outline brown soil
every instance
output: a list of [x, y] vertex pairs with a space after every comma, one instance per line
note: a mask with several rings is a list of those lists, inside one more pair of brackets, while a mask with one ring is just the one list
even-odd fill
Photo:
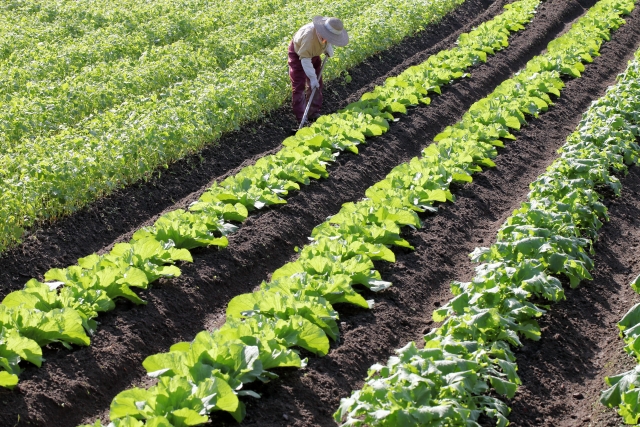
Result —
[[[456, 83], [434, 99], [431, 106], [414, 109], [381, 137], [371, 139], [358, 156], [344, 154], [330, 169], [330, 179], [313, 183], [289, 199], [289, 204], [250, 217], [224, 250], [201, 249], [194, 251], [194, 264], [184, 265], [181, 278], [162, 281], [143, 295], [150, 303], [140, 308], [122, 302], [114, 311], [99, 318], [100, 327], [90, 347], [70, 351], [54, 346], [46, 350], [43, 368], [27, 367], [15, 391], [0, 390], [0, 425], [24, 425], [68, 426], [105, 418], [112, 396], [130, 386], [148, 384], [140, 362], [149, 354], [164, 351], [174, 342], [191, 339], [198, 331], [221, 324], [228, 301], [237, 294], [253, 290], [270, 272], [296, 256], [292, 248], [303, 245], [312, 228], [338, 209], [341, 204], [362, 197], [365, 189], [385, 176], [392, 167], [417, 155], [441, 129], [457, 121], [467, 108], [539, 53], [595, 0], [547, 0], [526, 30], [512, 37], [510, 47], [474, 69], [472, 78]], [[425, 228], [405, 233], [415, 252], [397, 251], [397, 263], [379, 265], [383, 277], [395, 285], [384, 293], [364, 295], [377, 301], [372, 311], [339, 305], [341, 337], [325, 358], [312, 357], [306, 370], [279, 370], [281, 378], [266, 385], [250, 385], [264, 397], [248, 401], [246, 425], [329, 426], [340, 398], [361, 386], [369, 365], [386, 360], [395, 348], [417, 339], [431, 327], [430, 313], [450, 298], [448, 284], [453, 280], [469, 280], [474, 270], [466, 255], [476, 246], [491, 244], [501, 223], [526, 196], [529, 184], [554, 160], [556, 150], [578, 123], [581, 113], [612, 84], [640, 42], [640, 8], [636, 10], [579, 80], [570, 81], [554, 107], [521, 131], [517, 141], [500, 150], [497, 167], [476, 176], [474, 182], [456, 189], [457, 203], [442, 205], [438, 213], [425, 218]], [[566, 391], [555, 394], [551, 404], [544, 399], [561, 383], [586, 385], [591, 381], [594, 396], [608, 360], [618, 360], [620, 345], [609, 351], [607, 342], [618, 344], [612, 327], [627, 308], [609, 318], [610, 307], [632, 304], [630, 293], [626, 293], [635, 256], [623, 251], [619, 232], [635, 233], [636, 244], [640, 237], [630, 221], [637, 216], [640, 175], [636, 169], [623, 183], [630, 186], [624, 197], [611, 203], [612, 220], [602, 231], [594, 283], [567, 294], [567, 302], [556, 305], [542, 323], [545, 329], [541, 342], [528, 344], [519, 353], [520, 371], [525, 384], [512, 404], [514, 425], [542, 425], [537, 419], [550, 418], [549, 425], [570, 425], [570, 415], [580, 408], [579, 418], [592, 414], [589, 390], [583, 391], [585, 405], [581, 408]], [[268, 117], [224, 138], [220, 145], [176, 164], [147, 182], [124, 190], [56, 224], [35, 231], [26, 242], [0, 257], [0, 279], [5, 284], [1, 294], [20, 288], [28, 277], [38, 277], [49, 268], [69, 266], [80, 256], [105, 249], [166, 210], [185, 205], [205, 189], [213, 176], [217, 179], [277, 148], [294, 123], [286, 107]], [[328, 85], [328, 112], [357, 99], [360, 93], [441, 49], [451, 47], [458, 34], [497, 14], [507, 1], [470, 0], [442, 23], [352, 70], [353, 82]], [[574, 344], [591, 343], [588, 351], [552, 337], [565, 335], [567, 328]], [[217, 424], [235, 424], [224, 413], [213, 418]], [[587, 320], [582, 313], [562, 313], [579, 307], [590, 310]], [[537, 355], [558, 354], [543, 365]], [[568, 349], [561, 354], [557, 342]], [[599, 351], [602, 363], [593, 361]]]

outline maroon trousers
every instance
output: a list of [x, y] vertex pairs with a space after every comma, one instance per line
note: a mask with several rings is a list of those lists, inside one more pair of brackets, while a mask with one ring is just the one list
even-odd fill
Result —
[[[289, 45], [288, 56], [289, 74], [292, 84], [293, 93], [292, 96], [292, 108], [298, 122], [302, 120], [308, 99], [311, 93], [309, 86], [310, 82], [304, 71], [300, 58], [295, 51], [293, 41]], [[323, 99], [322, 93], [323, 85], [322, 79], [319, 79], [319, 89], [317, 89], [308, 113], [308, 118], [313, 118], [319, 115]], [[316, 72], [316, 76], [320, 75], [321, 65], [321, 58], [318, 56], [312, 58], [312, 63]]]

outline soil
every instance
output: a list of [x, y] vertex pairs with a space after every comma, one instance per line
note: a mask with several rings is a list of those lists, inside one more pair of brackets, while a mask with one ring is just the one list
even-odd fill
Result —
[[[295, 258], [294, 246], [303, 246], [313, 227], [338, 210], [342, 203], [362, 198], [365, 189], [385, 176], [396, 165], [417, 155], [445, 127], [456, 122], [472, 103], [488, 94], [566, 29], [596, 0], [547, 0], [524, 31], [512, 36], [509, 47], [472, 70], [472, 77], [448, 86], [429, 106], [412, 109], [383, 136], [369, 140], [358, 155], [344, 154], [330, 168], [330, 178], [314, 182], [289, 198], [287, 205], [252, 215], [232, 237], [227, 250], [194, 249], [194, 263], [183, 265], [181, 278], [160, 281], [142, 295], [149, 303], [140, 307], [125, 303], [99, 318], [100, 324], [91, 346], [70, 351], [53, 345], [46, 349], [43, 368], [27, 367], [14, 391], [0, 390], [0, 425], [69, 426], [106, 418], [112, 396], [129, 387], [150, 384], [140, 363], [147, 355], [167, 350], [174, 342], [191, 340], [198, 331], [221, 325], [228, 300], [236, 295], [254, 290], [274, 269]], [[325, 358], [310, 357], [306, 370], [278, 370], [279, 379], [267, 384], [247, 387], [263, 395], [260, 400], [248, 400], [244, 425], [277, 426], [329, 426], [340, 399], [360, 387], [370, 365], [387, 360], [395, 348], [417, 340], [433, 326], [430, 312], [450, 299], [449, 282], [471, 279], [474, 266], [466, 255], [476, 247], [490, 245], [503, 221], [526, 197], [528, 186], [556, 157], [556, 150], [576, 126], [583, 111], [613, 83], [640, 44], [640, 8], [636, 9], [579, 79], [570, 81], [552, 108], [518, 132], [518, 140], [501, 149], [494, 168], [475, 176], [473, 183], [455, 188], [456, 203], [441, 205], [438, 213], [423, 216], [424, 228], [404, 233], [416, 251], [396, 251], [397, 263], [378, 263], [383, 278], [395, 286], [379, 294], [364, 292], [366, 298], [377, 301], [372, 311], [339, 305], [341, 337]], [[634, 223], [640, 216], [640, 171], [635, 167], [623, 181], [623, 197], [609, 201], [611, 221], [603, 228], [598, 242], [594, 282], [567, 292], [567, 301], [554, 306], [541, 323], [544, 333], [540, 342], [528, 342], [517, 353], [523, 384], [511, 405], [513, 426], [602, 425], [615, 417], [595, 404], [603, 377], [629, 367], [614, 325], [636, 299], [628, 286], [640, 257], [625, 248], [637, 246], [640, 236]], [[115, 242], [127, 240], [135, 229], [152, 222], [160, 213], [187, 205], [211, 184], [277, 148], [295, 122], [286, 106], [259, 122], [251, 123], [200, 153], [159, 171], [147, 182], [128, 187], [63, 220], [34, 230], [24, 242], [0, 257], [1, 296], [21, 287], [29, 277], [40, 277], [48, 268], [72, 265], [78, 257], [107, 250]], [[498, 14], [507, 0], [467, 0], [459, 9], [437, 25], [351, 70], [352, 81], [327, 84], [326, 111], [333, 111], [359, 98], [360, 94], [432, 54], [453, 45], [457, 35]], [[215, 414], [213, 423], [236, 425], [228, 415]]]

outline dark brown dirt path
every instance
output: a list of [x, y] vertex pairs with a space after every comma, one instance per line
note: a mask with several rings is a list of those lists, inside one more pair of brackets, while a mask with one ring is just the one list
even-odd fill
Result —
[[[469, 106], [522, 66], [556, 36], [593, 1], [549, 0], [543, 5], [527, 30], [513, 37], [511, 47], [473, 71], [473, 78], [457, 83], [433, 100], [431, 107], [418, 108], [395, 124], [387, 135], [370, 140], [358, 156], [342, 155], [329, 179], [313, 184], [291, 198], [283, 208], [266, 211], [252, 218], [231, 239], [227, 251], [196, 250], [194, 264], [183, 267], [183, 277], [161, 283], [145, 294], [150, 303], [144, 307], [133, 307], [123, 304], [100, 319], [101, 325], [91, 347], [70, 352], [62, 349], [49, 349], [42, 369], [27, 368], [17, 392], [0, 391], [0, 425], [14, 425], [20, 415], [21, 424], [64, 426], [103, 417], [113, 396], [124, 388], [145, 383], [141, 362], [146, 355], [165, 350], [179, 340], [190, 340], [199, 331], [220, 323], [228, 300], [237, 294], [253, 290], [269, 273], [294, 256], [293, 247], [303, 245], [312, 228], [346, 201], [358, 199], [367, 187], [384, 177], [393, 166], [414, 156], [445, 126], [454, 123]], [[256, 390], [263, 394], [263, 399], [249, 403], [246, 425], [332, 425], [330, 416], [341, 398], [360, 385], [370, 364], [387, 359], [393, 349], [419, 337], [431, 324], [429, 320], [433, 308], [449, 299], [448, 282], [471, 278], [473, 268], [466, 255], [478, 244], [490, 244], [503, 220], [525, 197], [527, 186], [555, 157], [555, 149], [561, 145], [591, 101], [602, 95], [617, 73], [623, 70], [639, 39], [640, 15], [635, 12], [628, 25], [619, 30], [580, 80], [571, 81], [554, 107], [521, 132], [519, 140], [500, 152], [496, 168], [477, 176], [472, 184], [457, 189], [458, 202], [442, 206], [438, 214], [426, 219], [425, 228], [406, 234], [417, 251], [398, 254], [397, 263], [380, 265], [383, 276], [396, 286], [378, 295], [367, 295], [378, 303], [371, 311], [336, 306], [341, 314], [342, 339], [325, 358], [311, 358], [308, 370], [279, 372], [283, 378]], [[458, 18], [469, 27], [487, 18], [477, 12]], [[446, 38], [429, 49], [427, 54], [450, 46], [453, 40]], [[417, 59], [411, 59], [389, 71], [391, 76]], [[487, 10], [489, 15], [497, 13], [497, 4]], [[229, 418], [221, 417], [213, 421], [226, 424]], [[355, 90], [343, 103], [358, 96]]]

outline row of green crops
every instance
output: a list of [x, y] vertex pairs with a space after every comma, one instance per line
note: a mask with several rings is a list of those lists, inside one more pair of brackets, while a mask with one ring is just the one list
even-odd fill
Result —
[[[624, 373], [610, 377], [606, 377], [605, 381], [609, 388], [601, 393], [600, 403], [608, 407], [617, 409], [625, 424], [637, 425], [640, 419], [640, 304], [635, 304], [625, 315], [618, 324], [621, 336], [626, 344], [624, 350], [630, 355], [636, 358], [639, 363], [634, 369]], [[636, 94], [640, 93], [640, 67], [636, 67], [635, 73], [634, 92], [636, 96], [635, 105], [640, 107], [640, 97]], [[633, 289], [640, 294], [640, 275], [630, 284]]]
[[[494, 395], [513, 397], [520, 382], [512, 346], [521, 346], [520, 336], [536, 340], [541, 336], [537, 320], [546, 310], [531, 302], [532, 298], [554, 302], [565, 298], [561, 281], [552, 275], [564, 275], [573, 288], [583, 279], [591, 279], [593, 241], [608, 212], [597, 189], [609, 188], [619, 195], [622, 188], [614, 174], [626, 173], [628, 165], [637, 163], [640, 149], [636, 139], [640, 134], [640, 50], [635, 59], [607, 94], [592, 105], [560, 151], [561, 155], [531, 186], [528, 200], [521, 205], [499, 230], [496, 243], [489, 248], [477, 248], [470, 256], [480, 263], [471, 282], [452, 284], [453, 300], [433, 313], [433, 320], [444, 323], [426, 335], [424, 349], [419, 349], [414, 342], [400, 349], [385, 365], [373, 365], [362, 389], [343, 399], [334, 418], [344, 426], [410, 426], [419, 425], [442, 426], [456, 425], [477, 426], [480, 411], [497, 419], [497, 425], [506, 427], [509, 408]], [[637, 411], [638, 392], [630, 389], [630, 407]], [[613, 403], [621, 402], [617, 390], [607, 392]], [[618, 4], [627, 11], [633, 7], [633, 1]], [[629, 387], [616, 376], [611, 382]]]
[[[176, 344], [168, 352], [150, 356], [142, 363], [149, 375], [158, 379], [158, 383], [148, 389], [134, 388], [116, 395], [111, 405], [110, 417], [116, 426], [168, 425], [184, 425], [186, 417], [194, 424], [207, 422], [207, 413], [218, 410], [231, 412], [238, 420], [244, 415], [244, 406], [238, 396], [258, 396], [243, 387], [256, 380], [267, 381], [277, 376], [268, 369], [279, 367], [302, 367], [306, 363], [292, 347], [301, 347], [317, 355], [325, 355], [329, 349], [329, 339], [337, 339], [339, 332], [337, 325], [338, 314], [331, 305], [340, 302], [367, 308], [373, 304], [356, 292], [355, 284], [377, 292], [392, 285], [383, 280], [373, 264], [375, 260], [395, 261], [395, 257], [389, 246], [412, 247], [399, 235], [403, 226], [421, 227], [417, 213], [434, 209], [434, 203], [454, 199], [448, 187], [452, 181], [466, 182], [496, 155], [494, 145], [502, 145], [493, 133], [503, 131], [504, 138], [511, 136], [507, 128], [519, 128], [525, 120], [513, 122], [508, 118], [516, 115], [512, 98], [519, 99], [518, 113], [536, 114], [541, 110], [531, 111], [531, 96], [549, 105], [548, 94], [540, 92], [540, 83], [524, 71], [511, 81], [506, 82], [486, 99], [475, 104], [465, 118], [484, 109], [486, 100], [502, 99], [507, 108], [496, 102], [495, 107], [500, 116], [483, 122], [483, 114], [473, 123], [463, 120], [474, 132], [473, 136], [450, 145], [452, 128], [463, 130], [459, 125], [446, 129], [440, 136], [440, 142], [425, 149], [423, 157], [397, 167], [384, 180], [367, 190], [365, 201], [344, 204], [341, 211], [312, 231], [312, 243], [303, 248], [298, 259], [273, 272], [270, 282], [263, 282], [259, 291], [234, 297], [227, 307], [225, 324], [218, 330], [199, 333], [193, 341]], [[548, 57], [536, 57], [529, 63], [534, 68], [543, 62], [572, 71], [597, 52], [601, 42], [584, 43], [585, 40], [603, 40], [608, 33], [601, 24], [589, 31], [595, 16], [606, 16], [612, 29], [623, 23], [617, 17], [633, 8], [633, 4], [603, 0], [562, 38], [550, 43]], [[556, 93], [558, 82], [550, 86], [548, 92]], [[395, 419], [389, 425], [405, 425], [402, 421]], [[520, 95], [514, 96], [514, 88], [520, 88]], [[508, 97], [501, 91], [509, 87]]]
[[[33, 76], [21, 77], [30, 67], [19, 67], [6, 74], [10, 80], [17, 73], [19, 91], [0, 94], [0, 137], [4, 138], [0, 151], [0, 251], [21, 238], [25, 228], [40, 220], [52, 220], [79, 208], [114, 189], [145, 177], [155, 168], [196, 151], [246, 121], [257, 118], [282, 105], [290, 92], [286, 61], [286, 47], [293, 33], [316, 13], [343, 15], [352, 41], [346, 48], [337, 49], [324, 77], [330, 79], [374, 53], [385, 49], [428, 24], [436, 22], [463, 0], [389, 0], [372, 2], [342, 0], [323, 3], [322, 8], [312, 1], [276, 8], [276, 12], [264, 16], [264, 22], [250, 14], [238, 19], [240, 28], [233, 23], [197, 37], [211, 43], [200, 45], [181, 40], [154, 48], [150, 47], [140, 55], [107, 62], [100, 62], [84, 67], [77, 73], [67, 76], [63, 66], [58, 80], [38, 82]], [[45, 70], [53, 54], [43, 54]], [[103, 45], [121, 45], [113, 40], [104, 40]], [[149, 92], [137, 93], [138, 87]], [[265, 21], [271, 30], [264, 31]], [[4, 81], [5, 86], [17, 86]]]
[[0, 377], [0, 386], [11, 387], [17, 383], [21, 359], [40, 366], [42, 357], [41, 346], [53, 341], [83, 345], [88, 345], [89, 339], [85, 332], [91, 334], [96, 326], [94, 318], [101, 312], [113, 309], [115, 298], [125, 298], [135, 303], [144, 303], [131, 288], [144, 288], [160, 277], [174, 277], [181, 273], [175, 261], [192, 261], [188, 248], [212, 245], [223, 247], [228, 244], [226, 235], [237, 229], [229, 221], [243, 221], [250, 211], [268, 205], [284, 203], [288, 191], [326, 175], [326, 162], [332, 161], [338, 150], [348, 149], [357, 152], [356, 145], [365, 141], [365, 135], [379, 135], [389, 127], [387, 119], [393, 119], [392, 111], [406, 112], [406, 105], [417, 105], [419, 101], [428, 103], [427, 91], [439, 91], [439, 86], [462, 76], [465, 69], [485, 58], [485, 54], [506, 46], [509, 32], [521, 29], [531, 18], [539, 0], [520, 0], [507, 8], [506, 12], [469, 33], [461, 36], [457, 47], [434, 56], [421, 65], [411, 68], [396, 78], [389, 79], [385, 85], [342, 111], [319, 119], [313, 126], [304, 129], [285, 141], [285, 146], [279, 153], [264, 158], [209, 189], [188, 211], [178, 210], [164, 215], [152, 226], [137, 231], [130, 242], [115, 245], [109, 254], [103, 256], [93, 255], [78, 260], [78, 264], [64, 269], [53, 269], [44, 274], [45, 284], [33, 279], [21, 290], [7, 295], [0, 308], [7, 320], [2, 322], [9, 344], [0, 349], [0, 357], [4, 357]]

